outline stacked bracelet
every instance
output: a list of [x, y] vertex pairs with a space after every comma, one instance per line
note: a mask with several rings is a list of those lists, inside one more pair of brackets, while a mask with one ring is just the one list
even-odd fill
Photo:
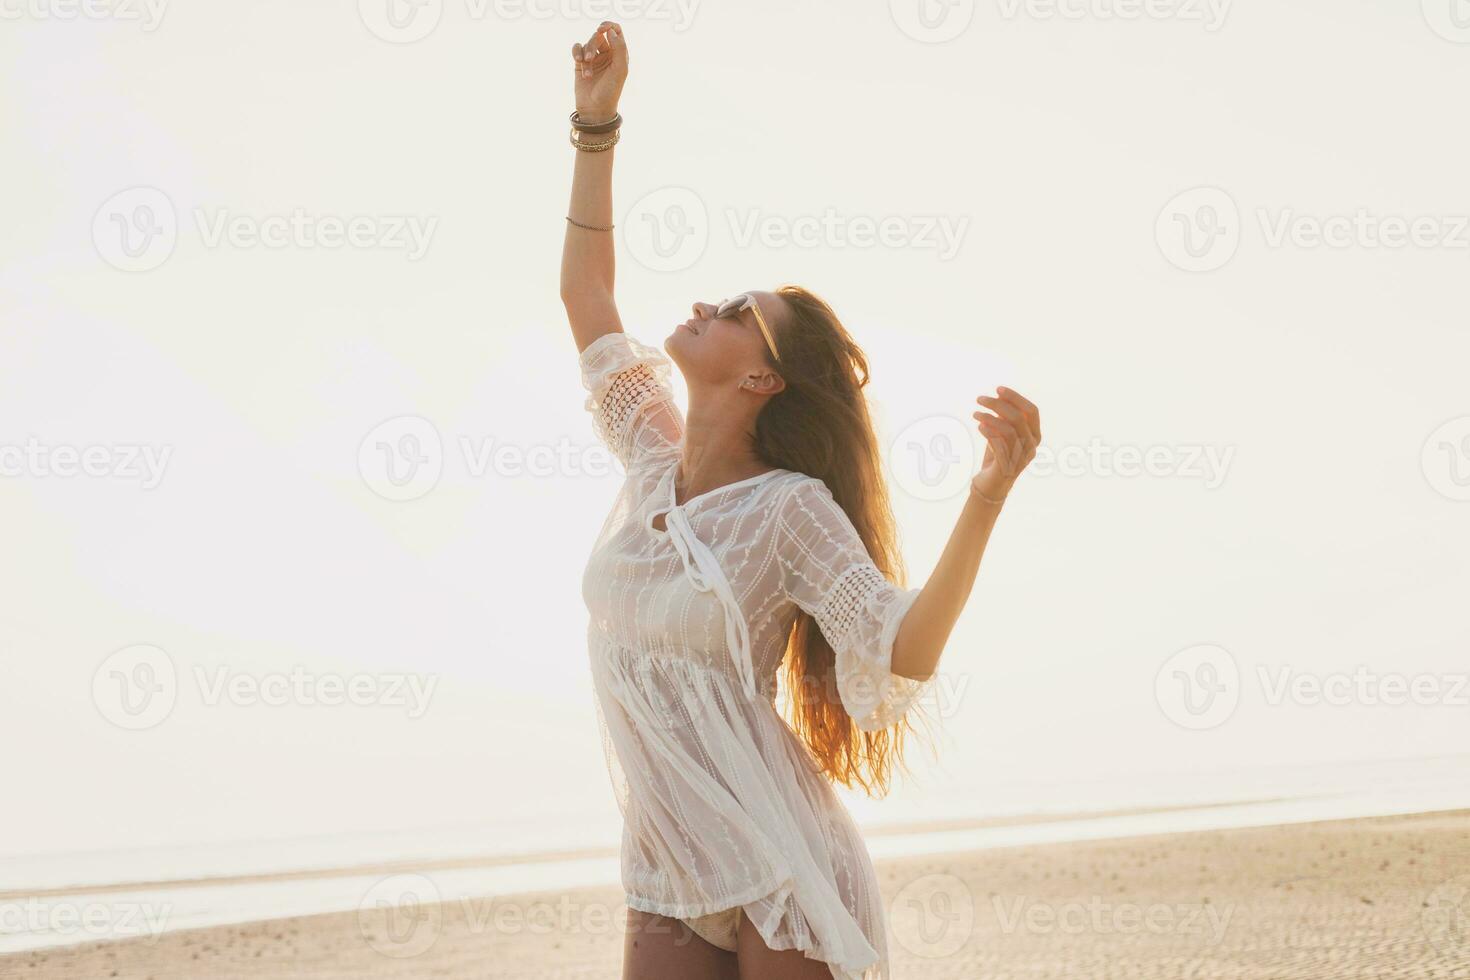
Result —
[[579, 150], [587, 152], [598, 152], [608, 150], [620, 140], [620, 130], [613, 130], [611, 136], [598, 142], [586, 142], [580, 139], [580, 132], [574, 129], [569, 136], [570, 143]]
[[601, 123], [589, 123], [581, 120], [579, 109], [573, 111], [569, 117], [573, 130], [590, 134], [604, 134], [618, 129], [622, 122], [621, 114], [616, 110], [611, 118]]

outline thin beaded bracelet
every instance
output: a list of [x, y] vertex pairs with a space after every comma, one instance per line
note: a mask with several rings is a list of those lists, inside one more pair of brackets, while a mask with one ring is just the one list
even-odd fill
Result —
[[572, 224], [585, 229], [603, 231], [611, 231], [614, 225], [604, 226], [597, 226], [584, 224], [573, 219], [568, 215], [565, 219]]
[[990, 498], [979, 491], [972, 483], [970, 492], [974, 496], [986, 503], [997, 507], [1002, 506], [1004, 502], [1004, 498], [998, 500]]

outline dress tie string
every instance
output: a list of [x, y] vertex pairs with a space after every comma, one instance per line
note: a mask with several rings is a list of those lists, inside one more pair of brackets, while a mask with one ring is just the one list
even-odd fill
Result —
[[753, 698], [760, 697], [756, 682], [747, 624], [732, 589], [715, 556], [695, 535], [682, 506], [675, 504], [665, 512], [665, 521], [669, 535], [682, 561], [687, 576], [698, 591], [705, 592], [713, 590], [723, 606], [727, 647], [749, 695]]

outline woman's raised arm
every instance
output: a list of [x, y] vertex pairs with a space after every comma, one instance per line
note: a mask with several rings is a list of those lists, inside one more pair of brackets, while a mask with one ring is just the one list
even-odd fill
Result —
[[[560, 293], [579, 353], [600, 336], [623, 330], [614, 299], [615, 259], [613, 233], [606, 229], [612, 227], [611, 175], [615, 148], [599, 151], [575, 150], [573, 181], [561, 264]], [[628, 70], [628, 52], [620, 24], [603, 21], [586, 44], [573, 44], [572, 52], [575, 76], [575, 102], [579, 120], [599, 124], [614, 117]], [[606, 138], [592, 136], [590, 142]]]

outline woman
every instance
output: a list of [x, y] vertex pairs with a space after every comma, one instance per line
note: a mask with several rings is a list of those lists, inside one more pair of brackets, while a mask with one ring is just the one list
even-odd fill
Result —
[[[1037, 409], [1013, 390], [977, 399], [986, 458], [938, 566], [922, 589], [906, 589], [876, 443], [862, 391], [868, 376], [866, 359], [827, 304], [799, 286], [745, 293], [718, 304], [699, 302], [658, 350], [624, 334], [613, 297], [611, 168], [629, 56], [620, 26], [605, 21], [586, 44], [574, 44], [576, 157], [560, 284], [596, 430], [628, 473], [587, 565], [582, 590], [590, 612], [589, 653], [604, 749], [624, 822], [621, 875], [629, 909], [623, 975], [630, 980], [725, 978], [877, 980], [889, 976], [884, 908], [869, 854], [830, 783], [885, 793], [912, 705], [927, 691], [944, 645], [968, 597], [998, 509], [1041, 438]], [[672, 401], [671, 370], [676, 364], [689, 384], [687, 420]], [[784, 660], [792, 721], [775, 708], [777, 670]]]

